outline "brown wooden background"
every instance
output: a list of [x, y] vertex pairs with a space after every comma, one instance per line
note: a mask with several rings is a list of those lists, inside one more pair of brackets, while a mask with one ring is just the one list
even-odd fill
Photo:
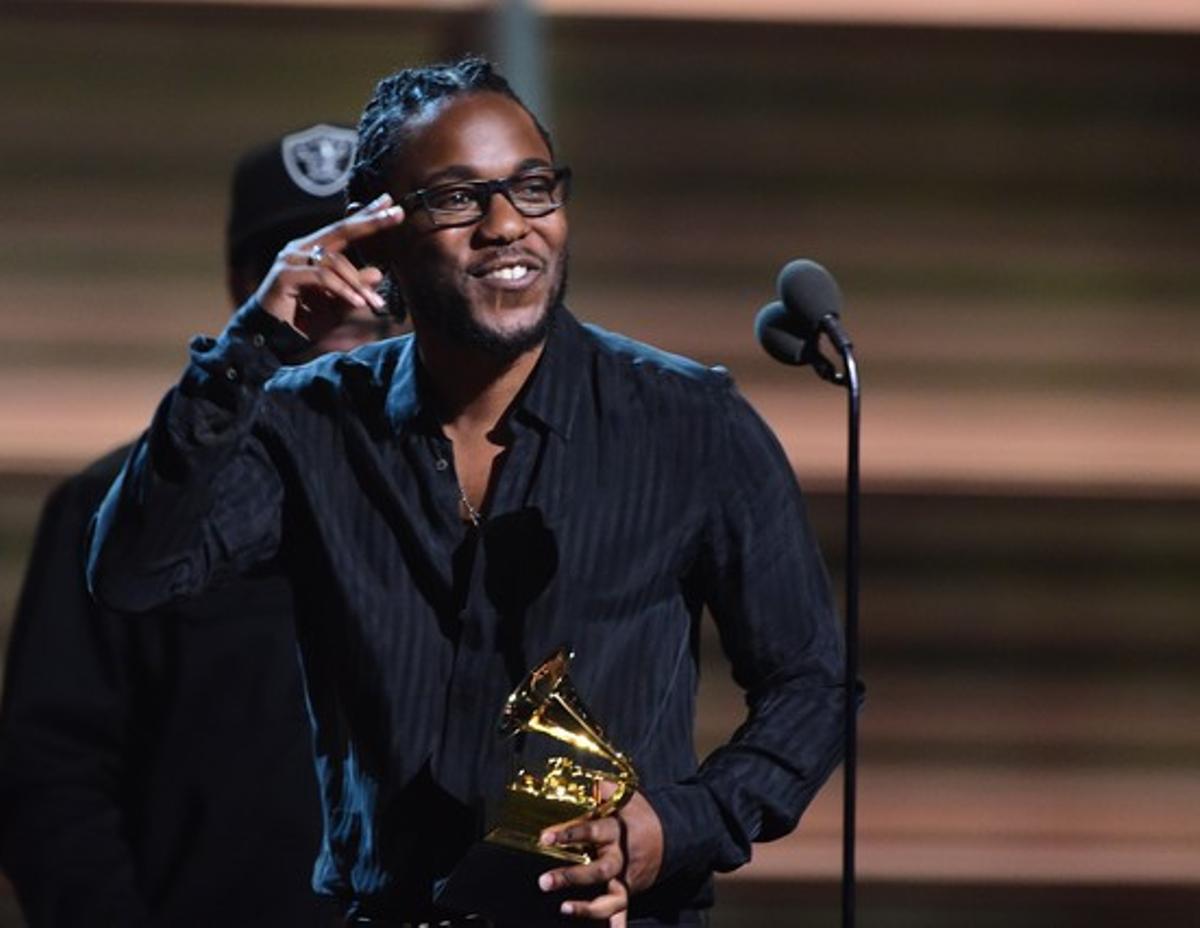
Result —
[[[774, 366], [754, 344], [750, 324], [785, 259], [814, 256], [839, 275], [864, 377], [865, 672], [871, 692], [863, 724], [860, 851], [865, 925], [1192, 925], [1200, 908], [1200, 431], [1200, 36], [558, 19], [547, 25], [547, 52], [558, 148], [576, 169], [571, 303], [578, 315], [731, 369], [790, 450], [836, 569], [839, 552], [844, 397], [809, 374]], [[219, 329], [225, 316], [221, 242], [228, 165], [247, 144], [319, 119], [353, 120], [374, 79], [397, 66], [484, 44], [479, 16], [340, 11], [153, 9], [51, 4], [0, 7], [0, 545], [0, 617], [10, 617], [37, 510], [52, 481], [136, 433], [180, 367], [189, 334]], [[824, 793], [794, 838], [762, 848], [751, 867], [725, 884], [717, 926], [834, 924], [839, 833], [837, 786]], [[710, 745], [736, 722], [738, 705], [713, 645], [700, 741]]]

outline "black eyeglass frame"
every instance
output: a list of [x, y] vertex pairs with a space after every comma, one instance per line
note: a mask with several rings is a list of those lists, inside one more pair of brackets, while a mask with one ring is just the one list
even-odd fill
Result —
[[[428, 214], [433, 225], [438, 228], [462, 227], [479, 222], [488, 215], [491, 202], [496, 193], [501, 193], [516, 210], [527, 218], [538, 218], [551, 214], [565, 205], [570, 196], [572, 172], [569, 166], [557, 165], [544, 172], [554, 177], [555, 187], [561, 187], [561, 199], [548, 208], [537, 208], [531, 211], [528, 207], [514, 201], [510, 192], [511, 185], [530, 176], [543, 173], [541, 169], [528, 169], [505, 178], [471, 181], [458, 181], [413, 191], [400, 197], [398, 201], [407, 214], [421, 208]], [[447, 189], [460, 187], [471, 188], [472, 198], [480, 208], [480, 214], [471, 218], [451, 221], [439, 220], [437, 214], [445, 212], [431, 206], [427, 199], [434, 193]]]

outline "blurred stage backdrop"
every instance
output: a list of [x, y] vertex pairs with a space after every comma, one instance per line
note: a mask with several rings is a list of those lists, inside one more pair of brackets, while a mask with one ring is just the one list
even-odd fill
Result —
[[[1200, 910], [1200, 21], [1191, 3], [1099, 3], [1093, 20], [1054, 20], [1054, 4], [986, 5], [898, 3], [826, 3], [574, 3], [553, 1], [523, 55], [541, 54], [548, 117], [577, 178], [570, 305], [583, 317], [730, 369], [784, 442], [810, 498], [834, 572], [840, 571], [845, 396], [805, 372], [775, 366], [755, 345], [751, 323], [784, 260], [804, 255], [824, 262], [841, 280], [864, 381], [864, 673], [869, 687], [860, 770], [860, 923], [865, 926], [1198, 925]], [[222, 233], [228, 171], [237, 152], [261, 139], [320, 119], [353, 121], [375, 78], [401, 65], [497, 46], [488, 9], [464, 4], [286, 5], [7, 2], [0, 10], [0, 78], [5, 98], [0, 147], [0, 609], [6, 635], [39, 506], [55, 480], [137, 433], [182, 365], [187, 337], [223, 325]], [[789, 840], [759, 848], [752, 866], [722, 881], [715, 927], [836, 924], [841, 794], [835, 781]], [[703, 751], [735, 726], [741, 705], [710, 635], [699, 736]], [[0, 926], [21, 925], [10, 890], [2, 890]]]

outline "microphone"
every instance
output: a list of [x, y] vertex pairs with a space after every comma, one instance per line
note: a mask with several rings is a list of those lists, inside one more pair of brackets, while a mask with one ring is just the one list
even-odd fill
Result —
[[840, 324], [841, 293], [834, 278], [823, 266], [809, 259], [796, 259], [784, 266], [777, 279], [777, 289], [783, 305], [795, 318], [806, 339], [823, 330], [842, 354], [853, 345]]
[[757, 340], [771, 357], [784, 364], [794, 366], [801, 366], [809, 362], [807, 347], [807, 337], [810, 333], [804, 320], [799, 319], [789, 312], [782, 302], [775, 301], [764, 306], [757, 314], [754, 327]]
[[760, 309], [755, 321], [755, 334], [760, 344], [771, 357], [785, 365], [794, 366], [811, 365], [821, 378], [834, 383], [839, 383], [839, 375], [835, 367], [820, 351], [817, 337], [809, 322], [791, 311], [781, 301], [775, 301]]

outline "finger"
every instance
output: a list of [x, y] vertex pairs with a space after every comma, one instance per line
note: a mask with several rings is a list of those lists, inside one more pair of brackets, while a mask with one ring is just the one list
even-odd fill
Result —
[[618, 846], [609, 844], [592, 862], [550, 870], [540, 875], [538, 883], [540, 889], [546, 893], [574, 886], [592, 885], [611, 881], [621, 876], [624, 866], [624, 858]]
[[376, 266], [367, 266], [359, 269], [360, 279], [368, 286], [373, 288], [378, 286], [384, 278], [384, 272]]
[[326, 298], [349, 304], [356, 307], [364, 308], [368, 305], [356, 288], [351, 286], [330, 270], [321, 266], [296, 268], [290, 272], [287, 282], [288, 287], [294, 297], [299, 301], [304, 290], [318, 289]]
[[543, 873], [539, 878], [538, 885], [543, 892], [552, 892], [578, 886], [589, 886], [608, 882], [621, 872], [619, 864], [599, 859], [588, 864], [582, 864]]
[[329, 247], [331, 239], [341, 227], [352, 221], [360, 220], [367, 217], [380, 217], [393, 211], [393, 204], [390, 194], [385, 193], [365, 205], [360, 206], [340, 219], [318, 228], [294, 240], [291, 245], [303, 251], [310, 249], [317, 244]]
[[276, 260], [289, 267], [314, 266], [314, 254], [316, 246], [307, 245], [306, 240], [298, 240], [288, 244], [278, 255]]
[[619, 881], [611, 880], [607, 887], [607, 892], [591, 900], [569, 900], [562, 903], [560, 907], [561, 914], [577, 918], [602, 920], [619, 917], [627, 910], [629, 901], [628, 889]]
[[404, 210], [398, 205], [393, 204], [390, 195], [384, 194], [366, 206], [342, 220], [320, 230], [305, 241], [308, 246], [319, 245], [331, 251], [341, 251], [350, 243], [378, 233], [386, 229], [398, 226], [403, 222], [405, 215]]
[[348, 218], [360, 216], [366, 216], [379, 211], [387, 209], [393, 205], [393, 199], [390, 193], [384, 192], [371, 201], [363, 205], [359, 206], [359, 208], [348, 214]]
[[357, 291], [368, 304], [375, 309], [382, 309], [386, 302], [367, 282], [362, 271], [357, 268], [342, 254], [335, 252], [325, 251], [319, 261], [319, 265], [332, 272]]
[[[314, 266], [333, 262], [335, 256], [345, 257], [339, 253], [331, 251], [318, 244], [310, 244], [308, 239], [300, 239], [289, 243], [279, 253], [276, 258], [276, 263], [289, 267]], [[358, 269], [349, 258], [345, 258], [346, 264], [355, 270], [361, 281], [370, 286], [374, 286], [382, 280], [384, 273], [379, 268], [369, 265]]]
[[601, 845], [610, 844], [619, 841], [621, 825], [616, 818], [611, 816], [599, 819], [589, 819], [567, 823], [544, 831], [540, 838], [541, 843], [548, 845], [578, 844]]

